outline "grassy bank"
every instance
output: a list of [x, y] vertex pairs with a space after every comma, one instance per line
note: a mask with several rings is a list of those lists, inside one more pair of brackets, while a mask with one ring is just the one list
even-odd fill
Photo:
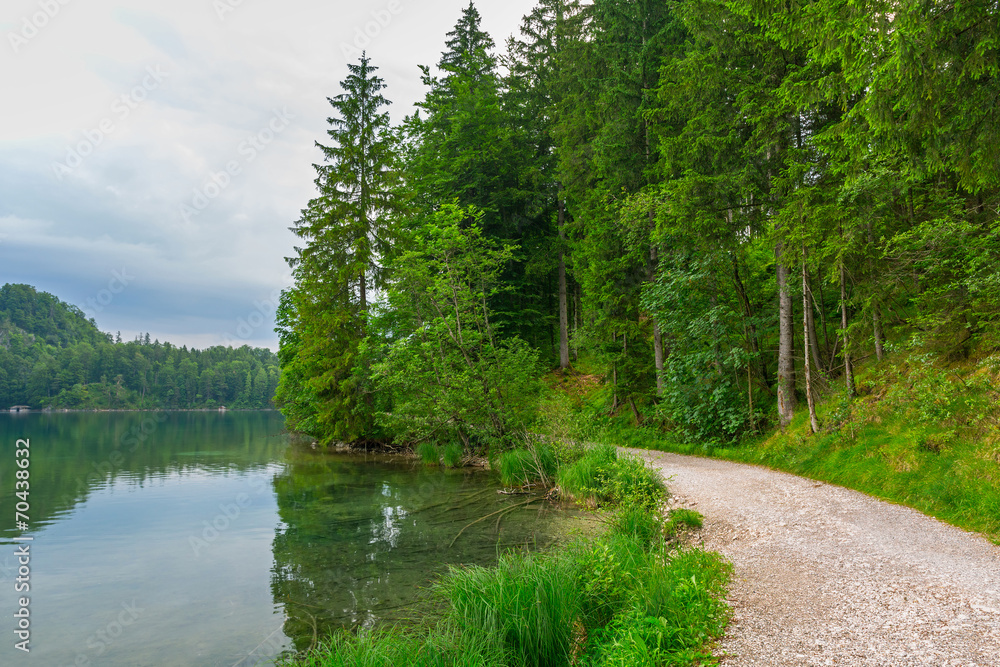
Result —
[[475, 667], [646, 666], [711, 664], [711, 642], [722, 634], [729, 612], [722, 600], [731, 568], [716, 554], [684, 546], [674, 537], [686, 527], [699, 525], [699, 517], [690, 513], [664, 517], [658, 512], [666, 489], [657, 473], [632, 457], [619, 457], [614, 448], [578, 449], [538, 445], [528, 450], [517, 450], [496, 461], [509, 483], [537, 483], [547, 479], [567, 479], [567, 493], [606, 507], [606, 529], [599, 535], [579, 539], [548, 553], [506, 553], [494, 567], [453, 567], [435, 588], [445, 603], [444, 615], [421, 628], [380, 628], [334, 634], [323, 647], [284, 663], [302, 667], [393, 667], [399, 665], [447, 667]]
[[716, 457], [741, 462], [758, 464], [855, 489], [879, 498], [903, 504], [960, 527], [982, 533], [994, 542], [1000, 542], [1000, 354], [960, 363], [945, 363], [929, 353], [901, 352], [883, 362], [858, 369], [858, 395], [850, 398], [842, 387], [829, 383], [818, 405], [820, 433], [811, 433], [804, 401], [800, 401], [795, 420], [786, 428], [754, 434], [740, 442], [724, 445], [695, 442], [654, 426], [636, 426], [629, 415], [607, 417], [599, 390], [554, 392], [550, 399], [548, 421], [555, 431], [584, 440], [616, 445]]

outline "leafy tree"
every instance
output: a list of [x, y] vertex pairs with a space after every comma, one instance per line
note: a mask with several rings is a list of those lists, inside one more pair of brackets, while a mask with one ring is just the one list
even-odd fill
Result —
[[405, 442], [432, 440], [443, 442], [459, 441], [467, 448], [474, 446], [503, 447], [524, 429], [530, 419], [538, 386], [537, 354], [516, 337], [501, 338], [488, 302], [502, 287], [500, 279], [503, 265], [512, 257], [514, 248], [487, 239], [479, 226], [481, 213], [449, 204], [437, 212], [420, 218], [408, 243], [410, 249], [398, 258], [382, 311], [384, 326], [365, 343], [383, 350], [380, 361], [373, 365], [377, 388], [391, 395], [391, 404], [378, 418], [396, 439]]

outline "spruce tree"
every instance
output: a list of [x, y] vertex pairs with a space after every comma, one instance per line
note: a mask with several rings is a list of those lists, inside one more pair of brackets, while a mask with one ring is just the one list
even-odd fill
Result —
[[318, 196], [311, 200], [292, 229], [306, 243], [289, 262], [294, 269], [295, 285], [284, 298], [280, 318], [283, 372], [278, 398], [293, 428], [307, 431], [324, 440], [355, 441], [370, 437], [370, 411], [364, 398], [366, 373], [357, 367], [358, 344], [364, 338], [371, 291], [379, 289], [384, 281], [384, 261], [394, 237], [392, 218], [398, 210], [397, 140], [384, 107], [390, 103], [380, 92], [386, 87], [365, 53], [357, 64], [350, 64], [348, 77], [340, 83], [344, 93], [328, 99], [335, 115], [328, 119], [331, 145], [318, 144], [327, 163], [315, 165]]

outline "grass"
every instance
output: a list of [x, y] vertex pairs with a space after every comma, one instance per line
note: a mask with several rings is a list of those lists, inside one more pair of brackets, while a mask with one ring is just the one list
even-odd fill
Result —
[[440, 453], [438, 447], [434, 444], [430, 442], [421, 442], [415, 449], [418, 456], [425, 465], [438, 465], [440, 461]]
[[555, 476], [557, 467], [557, 457], [554, 447], [545, 443], [530, 442], [527, 447], [512, 449], [502, 453], [498, 456], [496, 466], [502, 483], [506, 486], [523, 486], [537, 481], [547, 485]]
[[595, 506], [606, 502], [630, 504], [635, 502], [651, 509], [665, 493], [665, 485], [657, 473], [637, 458], [619, 455], [616, 447], [610, 443], [584, 449], [579, 457], [560, 468], [557, 479], [560, 490], [564, 496]]
[[453, 442], [445, 446], [441, 457], [443, 465], [450, 468], [461, 467], [464, 453], [462, 447], [459, 443]]

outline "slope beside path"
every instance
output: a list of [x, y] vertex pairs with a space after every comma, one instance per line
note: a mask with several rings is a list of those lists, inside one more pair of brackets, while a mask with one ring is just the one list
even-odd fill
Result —
[[950, 526], [906, 507], [887, 503], [851, 490], [755, 466], [659, 452], [631, 450], [661, 470], [673, 495], [672, 506], [693, 508], [704, 514], [703, 547], [723, 553], [735, 566], [729, 598], [734, 617], [716, 652], [724, 667], [798, 665], [1000, 667], [1000, 548], [978, 535]]

